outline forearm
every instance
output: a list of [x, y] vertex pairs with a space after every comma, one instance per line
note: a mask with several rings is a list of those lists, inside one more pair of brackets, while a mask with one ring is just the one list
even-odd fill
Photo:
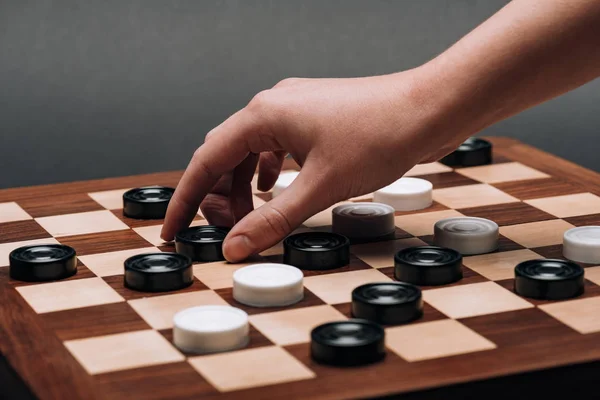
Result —
[[420, 68], [423, 98], [436, 99], [428, 105], [435, 107], [443, 120], [452, 122], [458, 131], [447, 130], [452, 137], [470, 135], [490, 125], [533, 106], [569, 91], [600, 76], [600, 0], [514, 0], [446, 51]]

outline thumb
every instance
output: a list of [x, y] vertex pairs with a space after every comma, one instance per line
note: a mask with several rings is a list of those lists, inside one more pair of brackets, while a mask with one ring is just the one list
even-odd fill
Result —
[[305, 164], [302, 170], [290, 186], [276, 197], [248, 214], [231, 229], [223, 245], [223, 255], [230, 262], [239, 262], [250, 256], [261, 252], [278, 243], [305, 221], [313, 215], [331, 206], [334, 202], [331, 196], [323, 188], [327, 186], [321, 174], [312, 173], [314, 168], [309, 164]]

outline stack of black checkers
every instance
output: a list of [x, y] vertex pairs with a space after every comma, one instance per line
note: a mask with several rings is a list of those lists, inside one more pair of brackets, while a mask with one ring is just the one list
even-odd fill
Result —
[[283, 242], [284, 250], [284, 263], [291, 265], [304, 270], [327, 270], [339, 268], [348, 265], [350, 261], [350, 242], [348, 238], [339, 234], [327, 232], [320, 232], [316, 231], [296, 234], [287, 237]]
[[480, 138], [471, 137], [464, 141], [456, 150], [442, 158], [440, 162], [448, 166], [459, 167], [466, 167], [492, 164], [492, 145], [490, 142]]
[[159, 186], [149, 186], [147, 187], [135, 188], [128, 191], [123, 194], [123, 215], [129, 218], [136, 219], [164, 219], [170, 201], [174, 192], [174, 188]]
[[311, 332], [311, 344], [310, 351], [312, 359], [320, 363], [336, 366], [352, 367], [374, 363], [380, 361], [385, 358], [385, 331], [380, 325], [367, 320], [357, 319], [352, 319], [344, 321], [338, 321], [322, 324], [314, 328]]
[[584, 293], [584, 269], [578, 264], [570, 261], [558, 259], [537, 259], [519, 263], [515, 268], [515, 277], [514, 288], [516, 293], [525, 297], [547, 300], [558, 300], [576, 297]]
[[124, 275], [124, 285], [133, 290], [147, 292], [161, 292], [178, 290], [190, 286], [193, 282], [193, 273], [192, 262], [190, 258], [181, 254], [165, 252], [141, 254], [130, 257], [124, 263], [125, 270]]
[[72, 276], [77, 273], [77, 261], [76, 252], [72, 247], [60, 244], [40, 244], [20, 247], [12, 251], [9, 255], [9, 276], [13, 279], [21, 281], [38, 282], [44, 281], [61, 280]]
[[433, 286], [449, 284], [458, 281], [463, 278], [462, 267], [462, 255], [458, 251], [448, 248], [433, 246], [417, 246], [401, 250], [394, 255], [394, 273], [396, 280], [417, 285]]
[[201, 262], [222, 261], [224, 258], [222, 249], [224, 240], [229, 232], [229, 228], [210, 225], [190, 227], [179, 232], [175, 238], [175, 248], [177, 253], [185, 255], [195, 262]]

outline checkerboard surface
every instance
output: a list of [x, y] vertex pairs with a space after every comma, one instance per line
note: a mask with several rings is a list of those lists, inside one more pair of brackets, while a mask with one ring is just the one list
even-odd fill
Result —
[[[74, 184], [0, 191], [0, 280], [37, 327], [26, 331], [32, 341], [47, 340], [75, 376], [84, 376], [90, 395], [113, 399], [232, 398], [334, 398], [365, 397], [423, 389], [600, 358], [600, 266], [586, 265], [585, 293], [578, 298], [559, 301], [540, 301], [521, 297], [513, 291], [513, 269], [518, 262], [536, 258], [562, 258], [562, 235], [566, 229], [600, 222], [600, 200], [596, 186], [563, 175], [541, 155], [529, 158], [518, 152], [520, 144], [515, 144], [514, 159], [510, 146], [495, 146], [493, 165], [454, 169], [438, 163], [419, 165], [407, 173], [433, 182], [433, 206], [416, 212], [396, 213], [396, 239], [352, 245], [350, 265], [331, 271], [305, 271], [305, 298], [293, 306], [270, 309], [254, 308], [237, 303], [232, 296], [232, 273], [243, 266], [263, 261], [281, 262], [283, 250], [281, 243], [242, 264], [219, 262], [194, 264], [194, 285], [172, 293], [141, 293], [123, 287], [123, 260], [135, 254], [157, 251], [174, 251], [174, 246], [159, 239], [162, 221], [139, 221], [123, 217], [121, 194], [132, 187], [154, 184], [176, 185], [179, 174], [171, 173]], [[318, 324], [350, 318], [350, 291], [360, 284], [393, 280], [393, 254], [401, 249], [433, 242], [433, 224], [439, 219], [461, 215], [488, 218], [500, 224], [501, 247], [493, 253], [464, 257], [464, 278], [454, 284], [437, 287], [423, 287], [424, 317], [402, 326], [386, 327], [387, 358], [381, 363], [359, 368], [329, 367], [315, 363], [309, 356], [309, 331]], [[172, 315], [185, 307], [228, 303], [250, 314], [250, 343], [245, 349], [201, 356], [181, 352], [172, 343]], [[17, 282], [8, 277], [8, 253], [16, 247], [38, 243], [61, 243], [74, 247], [78, 256], [78, 274], [62, 281], [42, 283]], [[308, 219], [298, 231], [331, 229], [330, 208]], [[42, 399], [46, 394], [24, 362], [17, 360], [18, 369]], [[255, 206], [271, 197], [255, 189]], [[192, 224], [207, 224], [200, 213]], [[369, 201], [373, 196], [367, 195], [349, 201]], [[30, 363], [35, 363], [35, 354], [30, 350]]]

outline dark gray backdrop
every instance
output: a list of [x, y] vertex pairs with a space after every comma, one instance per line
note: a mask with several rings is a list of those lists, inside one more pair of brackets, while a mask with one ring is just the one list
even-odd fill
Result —
[[[316, 77], [372, 75], [414, 67], [439, 53], [504, 5], [506, 0], [280, 0], [212, 0], [172, 1], [162, 0], [44, 1], [0, 0], [0, 187], [8, 187], [115, 176], [184, 168], [196, 147], [202, 142], [205, 133], [247, 102], [257, 92], [288, 76]], [[593, 169], [600, 170], [596, 135], [600, 132], [600, 80], [487, 129], [483, 134], [512, 136]]]

